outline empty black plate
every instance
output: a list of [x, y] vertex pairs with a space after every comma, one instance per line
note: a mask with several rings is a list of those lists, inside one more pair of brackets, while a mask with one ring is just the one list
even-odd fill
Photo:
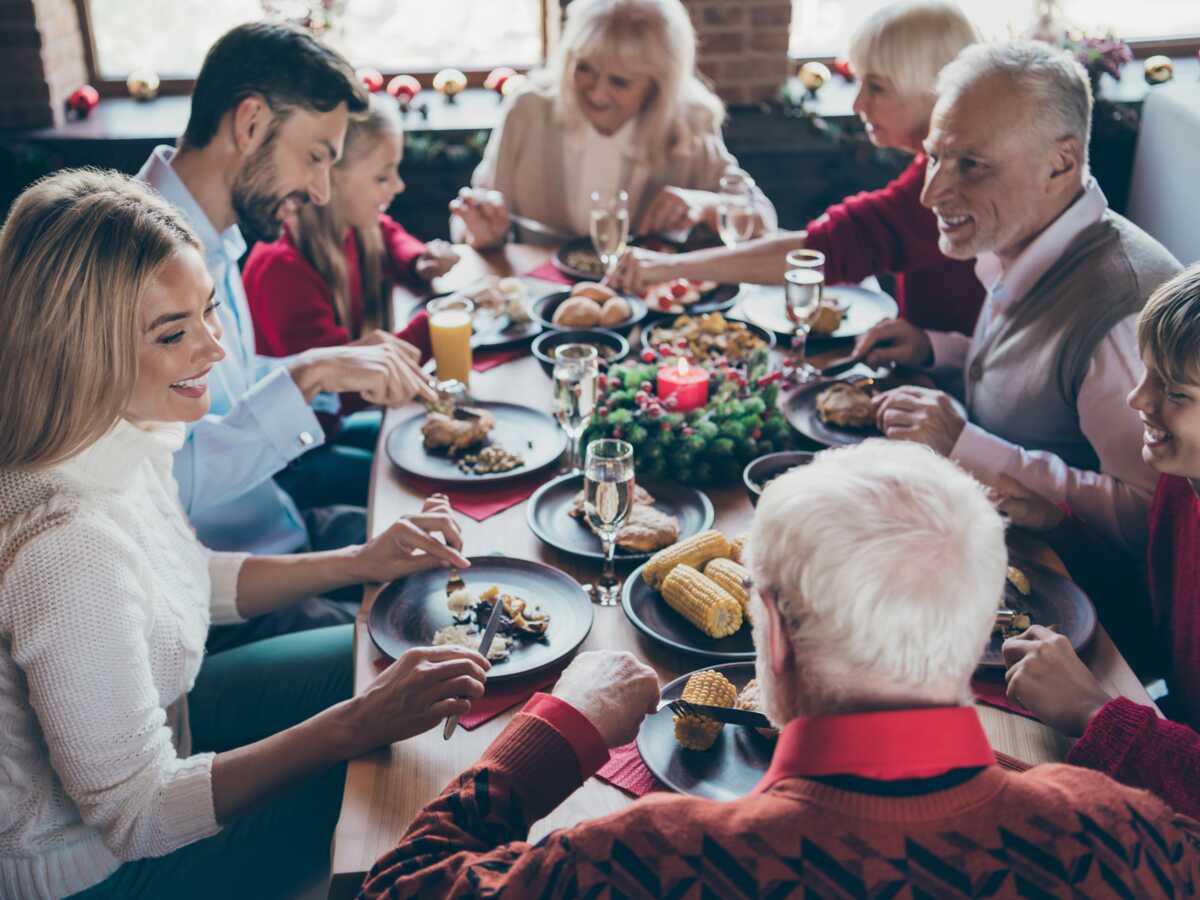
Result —
[[421, 429], [427, 415], [425, 411], [418, 411], [396, 424], [387, 436], [385, 446], [389, 459], [399, 468], [411, 474], [443, 482], [462, 484], [486, 483], [521, 477], [556, 461], [565, 449], [565, 436], [552, 416], [529, 407], [500, 402], [483, 401], [469, 404], [473, 408], [485, 409], [495, 417], [495, 425], [488, 442], [524, 456], [524, 464], [506, 472], [479, 475], [465, 473], [458, 468], [455, 460], [443, 451], [425, 450]]
[[[573, 652], [588, 635], [593, 621], [593, 606], [580, 584], [560, 570], [536, 562], [500, 556], [470, 557], [471, 567], [460, 572], [469, 590], [476, 594], [492, 585], [538, 606], [551, 617], [545, 641], [514, 642], [508, 660], [494, 662], [487, 675], [488, 681], [503, 681], [527, 675], [554, 665]], [[376, 599], [368, 618], [368, 629], [375, 646], [395, 659], [409, 649], [432, 645], [435, 632], [452, 623], [445, 590], [448, 574], [446, 570], [434, 570], [415, 574], [387, 586]]]
[[[544, 484], [533, 495], [527, 507], [527, 518], [531, 529], [544, 543], [568, 553], [603, 560], [601, 541], [582, 520], [571, 517], [568, 513], [584, 483], [580, 473], [568, 473]], [[714, 519], [714, 510], [707, 496], [697, 489], [669, 482], [638, 482], [656, 499], [655, 508], [679, 519], [679, 541], [710, 528]], [[637, 553], [626, 551], [618, 547], [613, 557], [618, 561], [647, 559], [653, 552]]]
[[750, 626], [746, 620], [737, 633], [724, 638], [716, 639], [709, 637], [668, 606], [658, 591], [650, 587], [642, 577], [644, 563], [627, 577], [622, 590], [622, 606], [628, 618], [637, 628], [651, 638], [677, 650], [716, 660], [727, 661], [753, 660], [755, 655]]
[[[677, 792], [720, 801], [734, 800], [750, 793], [767, 772], [776, 742], [751, 728], [726, 724], [713, 745], [706, 751], [687, 750], [678, 744], [674, 735], [673, 715], [668, 708], [643, 719], [637, 738], [638, 750], [647, 767], [663, 783]], [[754, 662], [736, 662], [708, 667], [721, 672], [740, 690], [755, 676]], [[661, 696], [664, 701], [679, 699], [690, 673], [664, 686]]]

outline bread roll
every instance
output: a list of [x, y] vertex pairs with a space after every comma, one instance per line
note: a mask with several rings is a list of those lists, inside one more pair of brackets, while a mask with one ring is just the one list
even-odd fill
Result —
[[578, 282], [571, 290], [571, 297], [585, 297], [593, 300], [601, 304], [617, 296], [616, 292], [603, 284], [592, 282]]
[[568, 297], [559, 304], [552, 317], [553, 324], [576, 328], [590, 328], [599, 324], [602, 309], [598, 303], [585, 297]]
[[604, 326], [618, 325], [626, 321], [632, 314], [632, 309], [628, 301], [621, 297], [612, 297], [603, 304], [600, 312], [599, 323]]

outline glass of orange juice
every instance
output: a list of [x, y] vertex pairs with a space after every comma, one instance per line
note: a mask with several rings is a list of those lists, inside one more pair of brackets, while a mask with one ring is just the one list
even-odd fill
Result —
[[436, 299], [428, 303], [429, 322], [431, 342], [439, 380], [456, 379], [464, 384], [468, 384], [472, 363], [472, 353], [471, 346], [473, 302], [465, 297], [450, 296]]

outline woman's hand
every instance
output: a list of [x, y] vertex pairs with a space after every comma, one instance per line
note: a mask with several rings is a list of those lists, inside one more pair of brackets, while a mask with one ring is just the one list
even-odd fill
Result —
[[612, 271], [605, 278], [603, 282], [617, 290], [640, 296], [651, 286], [677, 277], [675, 255], [638, 248], [629, 248], [619, 258]]
[[[471, 564], [460, 552], [463, 546], [461, 530], [445, 495], [435, 494], [426, 500], [420, 513], [403, 516], [382, 534], [358, 548], [353, 558], [353, 567], [357, 581], [384, 582], [404, 577], [415, 572], [438, 568], [468, 568]], [[435, 535], [441, 535], [445, 542], [439, 541]]]
[[988, 498], [1003, 515], [1007, 516], [1011, 523], [1028, 529], [1045, 531], [1053, 529], [1061, 523], [1065, 516], [1063, 510], [1055, 503], [1031, 491], [1018, 481], [1006, 475], [1000, 474], [993, 479], [988, 489]]
[[428, 282], [449, 272], [459, 260], [458, 254], [451, 243], [443, 240], [434, 240], [427, 243], [425, 251], [417, 259], [415, 263], [415, 273], [419, 279]]
[[423, 733], [448, 716], [465, 714], [470, 710], [471, 700], [478, 699], [484, 693], [485, 675], [491, 664], [479, 653], [461, 647], [439, 646], [410, 649], [387, 668], [353, 701], [356, 724], [349, 752], [353, 757], [379, 747]]
[[1026, 708], [1049, 726], [1071, 737], [1077, 737], [1083, 733], [1093, 715], [1111, 699], [1077, 655], [1066, 637], [1039, 625], [1035, 625], [1020, 635], [1006, 640], [1003, 645], [1008, 698]]
[[648, 206], [637, 226], [637, 234], [655, 234], [688, 229], [703, 218], [703, 205], [694, 202], [694, 191], [668, 186], [661, 189]]
[[503, 196], [499, 191], [476, 189], [465, 187], [460, 189], [458, 197], [450, 202], [449, 207], [451, 214], [459, 218], [465, 230], [464, 241], [473, 248], [479, 250], [498, 246], [505, 242], [510, 226], [508, 210]]

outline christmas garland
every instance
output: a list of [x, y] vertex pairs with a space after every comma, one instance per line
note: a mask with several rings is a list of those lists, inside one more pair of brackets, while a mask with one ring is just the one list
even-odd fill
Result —
[[769, 371], [765, 353], [745, 368], [715, 365], [710, 369], [709, 402], [705, 407], [684, 413], [674, 411], [674, 397], [662, 401], [655, 396], [655, 379], [661, 362], [652, 351], [645, 352], [640, 363], [627, 363], [613, 368], [600, 377], [596, 411], [583, 442], [606, 437], [624, 439], [634, 446], [636, 472], [641, 476], [690, 484], [724, 483], [736, 480], [747, 463], [760, 455], [792, 447], [792, 430], [777, 408], [780, 373]]

